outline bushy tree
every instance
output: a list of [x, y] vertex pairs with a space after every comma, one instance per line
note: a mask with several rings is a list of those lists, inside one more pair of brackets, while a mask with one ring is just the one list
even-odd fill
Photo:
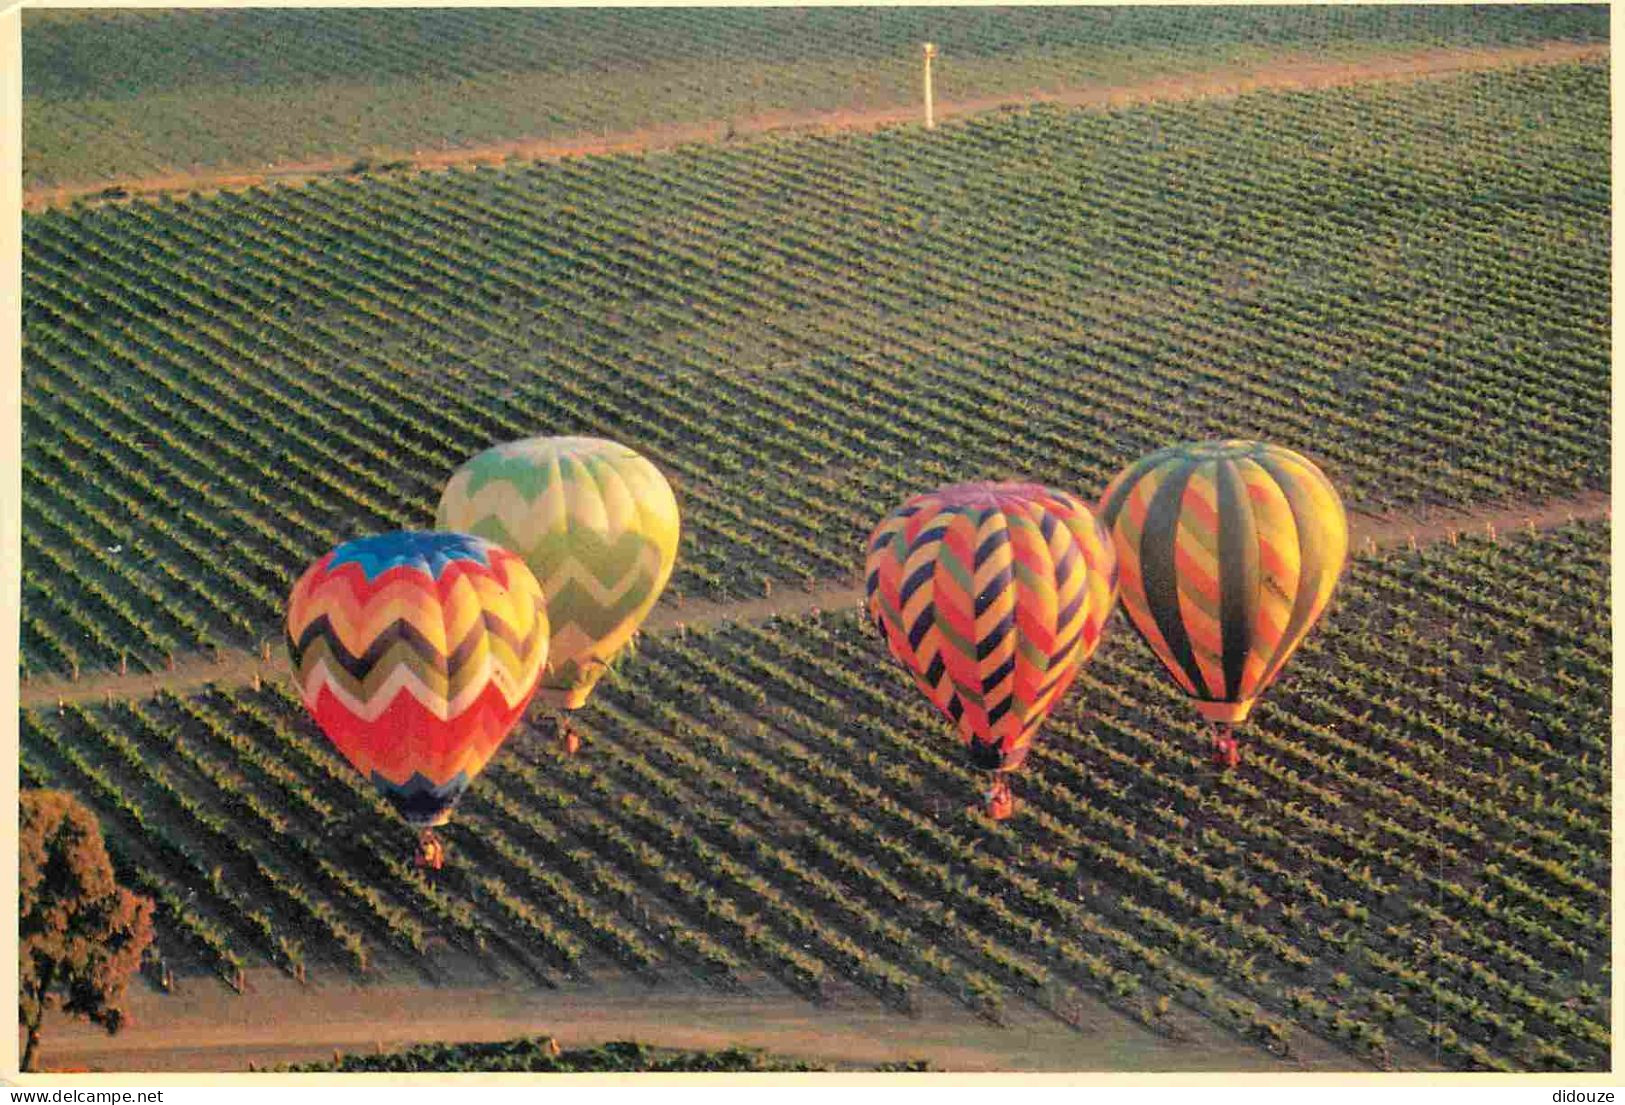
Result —
[[153, 938], [152, 902], [118, 886], [96, 817], [68, 793], [46, 790], [23, 790], [20, 795], [20, 909], [19, 913], [20, 1017], [28, 1033], [20, 1069], [30, 1071], [37, 1053], [43, 1017], [50, 1007], [101, 1025], [111, 1034], [122, 1026], [126, 1016], [120, 1007], [130, 975], [139, 968], [142, 954]]

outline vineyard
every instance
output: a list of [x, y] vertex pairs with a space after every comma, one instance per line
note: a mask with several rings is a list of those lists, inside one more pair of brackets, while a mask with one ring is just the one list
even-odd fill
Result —
[[[24, 15], [25, 184], [114, 186], [87, 202], [34, 198], [22, 221], [21, 783], [70, 789], [98, 813], [122, 882], [155, 900], [160, 945], [143, 965], [160, 1003], [174, 982], [234, 1008], [275, 1007], [253, 980], [317, 1002], [326, 987], [432, 995], [648, 996], [813, 1010], [773, 1052], [862, 1019], [1015, 1037], [1034, 1022], [1076, 1041], [1108, 1022], [1147, 1042], [1261, 1066], [1574, 1071], [1610, 1068], [1611, 695], [1610, 530], [1611, 121], [1606, 6], [1312, 7], [28, 10]], [[1020, 809], [999, 823], [968, 807], [985, 783], [849, 601], [874, 523], [908, 495], [951, 482], [1020, 477], [1094, 499], [1125, 463], [1162, 445], [1219, 437], [1261, 438], [1313, 458], [1366, 532], [1327, 616], [1246, 724], [1240, 767], [1217, 771], [1195, 715], [1120, 616], [1016, 778]], [[491, 444], [544, 434], [611, 437], [652, 460], [675, 488], [683, 523], [674, 576], [645, 635], [578, 714], [579, 754], [562, 755], [539, 716], [512, 735], [444, 828], [445, 868], [414, 867], [415, 834], [319, 731], [277, 666], [289, 587], [309, 562], [351, 537], [427, 527], [451, 472]], [[779, 112], [857, 112], [914, 103], [923, 40], [940, 44], [937, 95], [945, 104], [1313, 60], [1352, 67], [1433, 51], [1481, 62], [1445, 76], [1082, 107], [1018, 102], [922, 127], [747, 133], [735, 124]], [[780, 1070], [793, 1061], [738, 1049], [680, 1052], [621, 1043], [574, 1051], [537, 1037], [339, 1055], [329, 1070]], [[712, 144], [418, 172], [402, 153], [702, 123], [727, 126]], [[132, 177], [212, 167], [285, 183], [146, 195]], [[273, 166], [335, 155], [354, 168], [278, 178]], [[1545, 527], [1484, 525], [1542, 507]], [[1516, 46], [1540, 58], [1511, 67], [1492, 52]], [[719, 1048], [732, 1034], [664, 1042]]]
[[1486, 73], [1417, 85], [1363, 87], [1107, 111], [1014, 110], [946, 126], [483, 170], [405, 175], [48, 213], [24, 218], [22, 676], [165, 669], [178, 654], [270, 645], [292, 577], [319, 553], [356, 534], [429, 524], [443, 480], [487, 444], [542, 432], [596, 434], [634, 443], [674, 480], [686, 520], [670, 601], [758, 599], [778, 588], [853, 580], [866, 532], [884, 508], [924, 485], [1017, 474], [1093, 496], [1125, 461], [1164, 442], [1218, 435], [1258, 436], [1315, 456], [1354, 508], [1368, 512], [1555, 498], [1609, 485], [1609, 116], [1606, 66], [1578, 64]]
[[[595, 1048], [560, 1051], [550, 1038], [513, 1040], [490, 1044], [460, 1045], [425, 1045], [382, 1055], [343, 1055], [328, 1063], [289, 1067], [293, 1071], [390, 1072], [538, 1072], [561, 1073], [618, 1072], [719, 1072], [812, 1071], [828, 1069], [738, 1048], [709, 1052], [675, 1052], [623, 1041], [611, 1042]], [[876, 1067], [880, 1070], [924, 1070], [923, 1063]]]
[[31, 9], [24, 14], [25, 185], [122, 179], [208, 165], [243, 169], [334, 154], [364, 163], [424, 147], [462, 148], [523, 137], [558, 138], [790, 112], [852, 111], [912, 104], [917, 93], [916, 55], [923, 40], [941, 43], [940, 89], [945, 102], [1256, 64], [1291, 55], [1354, 61], [1382, 52], [1509, 47], [1539, 42], [1606, 42], [1606, 7], [1578, 6], [989, 9], [873, 8], [625, 10], [367, 10], [69, 11]]
[[292, 692], [280, 685], [23, 713], [23, 783], [70, 787], [97, 807], [123, 878], [158, 900], [166, 957], [236, 985], [244, 967], [270, 962], [297, 979], [414, 971], [433, 982], [463, 963], [518, 985], [630, 973], [654, 986], [786, 987], [817, 1003], [875, 1000], [905, 1014], [935, 991], [995, 1024], [1020, 1004], [1071, 1020], [1084, 1001], [1101, 1001], [1161, 1032], [1176, 1004], [1282, 1055], [1311, 1033], [1380, 1068], [1413, 1056], [1454, 1068], [1593, 1070], [1609, 1065], [1609, 528], [1586, 522], [1539, 534], [1502, 534], [1357, 557], [1330, 617], [1256, 716], [1242, 768], [1214, 775], [1191, 713], [1119, 621], [1019, 780], [1025, 805], [1013, 821], [993, 826], [963, 808], [977, 782], [935, 718], [851, 611], [665, 635], [644, 643], [633, 675], [612, 675], [585, 715], [585, 750], [572, 760], [522, 731], [474, 787], [448, 833], [449, 867], [430, 880], [403, 861], [411, 835], [313, 730]]

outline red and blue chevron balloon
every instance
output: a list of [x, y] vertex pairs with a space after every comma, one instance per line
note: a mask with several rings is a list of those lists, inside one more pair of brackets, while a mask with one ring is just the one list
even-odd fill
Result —
[[1067, 493], [1028, 483], [967, 483], [913, 497], [880, 523], [870, 538], [867, 565], [867, 608], [893, 655], [956, 728], [974, 766], [998, 773], [988, 809], [997, 818], [1012, 809], [1003, 775], [1021, 765], [1038, 730], [1097, 647], [1117, 594], [1117, 565], [1112, 540], [1085, 504]]
[[476, 536], [441, 532], [397, 532], [346, 542], [314, 563], [295, 584], [289, 601], [286, 630], [294, 677], [303, 700], [319, 726], [350, 763], [368, 779], [410, 825], [424, 830], [447, 821], [456, 802], [506, 737], [533, 695], [547, 657], [549, 636], [543, 591], [521, 558]]

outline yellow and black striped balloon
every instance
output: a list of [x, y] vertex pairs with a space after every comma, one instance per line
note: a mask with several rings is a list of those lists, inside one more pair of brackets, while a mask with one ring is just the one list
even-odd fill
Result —
[[1142, 458], [1117, 475], [1103, 495], [1099, 513], [1117, 548], [1123, 607], [1133, 625], [1206, 720], [1226, 724], [1241, 723], [1326, 608], [1346, 560], [1348, 540], [1345, 512], [1335, 489], [1316, 465], [1291, 450], [1251, 440], [1175, 445]]

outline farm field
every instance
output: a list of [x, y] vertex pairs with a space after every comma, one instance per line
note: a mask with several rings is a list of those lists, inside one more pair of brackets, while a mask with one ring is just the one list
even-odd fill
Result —
[[753, 118], [791, 113], [864, 111], [915, 103], [919, 42], [939, 42], [938, 88], [944, 103], [1310, 58], [1355, 63], [1378, 54], [1606, 42], [1607, 10], [1599, 4], [1532, 8], [1506, 7], [1009, 8], [582, 10], [71, 11], [30, 10], [24, 14], [25, 186], [32, 188], [214, 168], [247, 169], [325, 157], [385, 161], [425, 149], [470, 148], [518, 139], [558, 139], [723, 120], [742, 126]]
[[384, 1055], [346, 1055], [332, 1063], [308, 1064], [290, 1070], [361, 1072], [534, 1071], [569, 1073], [606, 1072], [722, 1072], [803, 1071], [827, 1069], [740, 1049], [686, 1053], [653, 1049], [629, 1042], [615, 1042], [591, 1049], [574, 1050], [557, 1055], [550, 1054], [544, 1041], [524, 1038], [485, 1045], [424, 1045]]
[[1064, 1022], [1098, 1000], [1156, 1030], [1177, 1006], [1233, 1031], [1239, 1045], [1292, 1053], [1322, 1037], [1348, 1049], [1350, 1065], [1387, 1065], [1397, 1052], [1467, 1069], [1599, 1069], [1607, 1064], [1609, 776], [1608, 526], [1595, 523], [1357, 557], [1333, 613], [1257, 716], [1247, 757], [1234, 775], [1212, 774], [1192, 715], [1120, 624], [1056, 717], [1018, 783], [1025, 808], [998, 827], [963, 809], [977, 785], [953, 744], [849, 610], [648, 639], [630, 673], [599, 689], [581, 756], [565, 760], [535, 734], [518, 733], [448, 827], [449, 866], [432, 881], [409, 867], [410, 834], [312, 729], [281, 684], [23, 714], [24, 783], [70, 787], [96, 804], [125, 879], [159, 900], [166, 957], [227, 979], [267, 961], [295, 978], [418, 976], [428, 986], [477, 977], [533, 986], [627, 973], [657, 986], [702, 984], [727, 994], [761, 976], [816, 1003], [853, 988], [904, 1015], [938, 993], [993, 1023], [1035, 1006]]
[[675, 481], [686, 519], [673, 593], [693, 599], [758, 599], [772, 587], [854, 579], [864, 536], [881, 511], [920, 485], [1018, 473], [1092, 496], [1125, 461], [1163, 441], [1223, 434], [1257, 436], [1314, 454], [1356, 511], [1375, 512], [1559, 498], [1608, 487], [1607, 73], [1603, 66], [1573, 65], [1465, 76], [1423, 86], [1370, 87], [1105, 112], [1022, 111], [924, 133], [907, 131], [224, 194], [196, 202], [116, 205], [25, 219], [23, 664], [28, 673], [164, 668], [172, 654], [272, 641], [292, 574], [347, 535], [428, 524], [443, 480], [485, 444], [546, 430], [634, 440]]
[[[1606, 7], [30, 11], [25, 14], [25, 185], [108, 182], [94, 202], [31, 201], [23, 217], [20, 780], [73, 791], [99, 814], [122, 881], [156, 900], [161, 954], [181, 985], [141, 984], [134, 1031], [60, 1027], [58, 1061], [118, 1069], [300, 1063], [531, 1063], [535, 1043], [473, 1045], [546, 1030], [574, 1049], [630, 1038], [715, 1056], [739, 1042], [790, 1062], [847, 1068], [924, 1059], [935, 1069], [1605, 1071], [1611, 1061], [1610, 110]], [[856, 610], [868, 532], [901, 499], [943, 483], [1020, 477], [1094, 499], [1124, 464], [1164, 444], [1218, 437], [1266, 439], [1314, 458], [1349, 506], [1353, 556], [1329, 613], [1247, 724], [1239, 769], [1210, 767], [1206, 730], [1120, 616], [1017, 777], [1020, 812], [1000, 823], [967, 808], [985, 782]], [[287, 680], [282, 618], [292, 580], [321, 553], [356, 535], [429, 527], [451, 471], [490, 444], [540, 434], [604, 436], [635, 446], [667, 475], [682, 506], [682, 540], [668, 592], [576, 722], [585, 745], [566, 758], [536, 720], [518, 730], [457, 808], [443, 871], [412, 866], [414, 834], [319, 732]], [[624, 137], [637, 151], [423, 171], [385, 157], [596, 134]], [[1358, 68], [1358, 82], [1205, 96], [1199, 78], [1309, 60]], [[144, 192], [136, 180], [339, 156], [357, 164], [254, 186]], [[963, 106], [934, 131], [854, 116], [913, 103], [922, 38], [942, 44], [937, 96]], [[986, 104], [1169, 77], [1167, 95]], [[827, 131], [763, 133], [745, 122], [797, 111], [848, 113]], [[639, 137], [693, 124], [719, 140], [664, 149]]]

